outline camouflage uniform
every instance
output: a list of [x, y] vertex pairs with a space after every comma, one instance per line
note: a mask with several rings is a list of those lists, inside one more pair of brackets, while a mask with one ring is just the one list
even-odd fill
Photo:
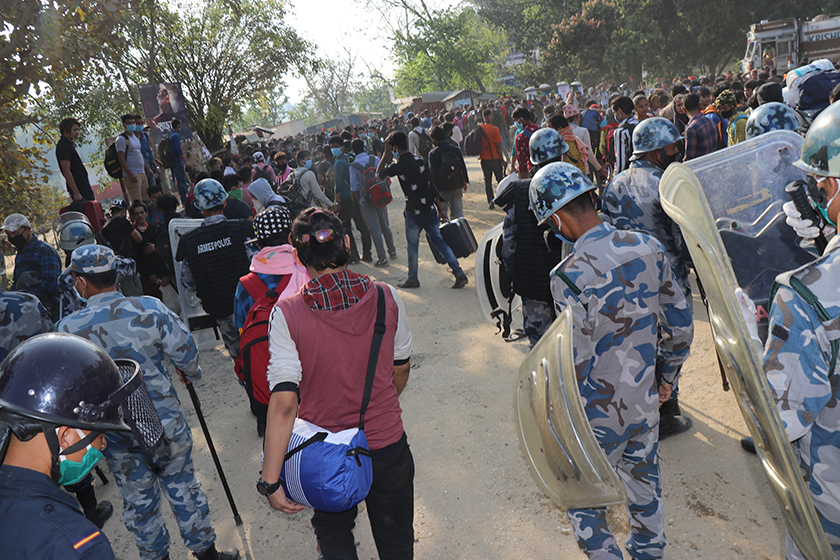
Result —
[[[628, 496], [627, 512], [632, 527], [625, 546], [634, 558], [661, 558], [665, 544], [664, 519], [656, 454], [658, 447], [658, 396], [655, 375], [657, 353], [665, 358], [663, 378], [671, 383], [688, 354], [693, 332], [691, 313], [659, 243], [647, 234], [617, 230], [605, 222], [583, 234], [575, 243], [573, 253], [552, 271], [551, 286], [558, 313], [568, 306], [572, 306], [574, 322], [575, 365], [587, 415], [598, 441], [621, 478]], [[592, 558], [601, 559], [623, 557], [606, 522], [606, 508], [569, 509], [579, 546]]]
[[[840, 559], [840, 472], [837, 467], [840, 462], [840, 408], [838, 398], [837, 368], [832, 372], [832, 344], [840, 340], [840, 236], [835, 236], [820, 259], [799, 269], [780, 275], [777, 279], [780, 285], [770, 308], [769, 332], [764, 354], [763, 365], [781, 417], [812, 499], [835, 557]], [[822, 317], [790, 285], [799, 281], [815, 296], [827, 313]], [[804, 559], [788, 534], [786, 541], [786, 553], [789, 560]]]
[[[61, 319], [84, 307], [85, 303], [79, 298], [74, 289], [72, 276], [69, 272], [69, 269], [65, 269], [59, 277], [58, 282], [59, 287], [60, 319]], [[117, 275], [117, 287], [119, 291], [122, 280], [132, 278], [136, 275], [136, 265], [134, 260], [119, 256], [115, 256]]]
[[0, 363], [4, 360], [11, 350], [32, 336], [53, 331], [53, 324], [48, 313], [38, 298], [33, 295], [22, 292], [11, 292], [0, 289]]
[[192, 446], [191, 431], [181, 410], [179, 401], [169, 373], [167, 359], [189, 378], [199, 378], [198, 353], [192, 336], [182, 322], [160, 301], [151, 297], [125, 297], [116, 292], [104, 292], [88, 298], [86, 307], [59, 321], [56, 330], [78, 335], [100, 345], [113, 359], [132, 359], [139, 363], [146, 387], [164, 427], [164, 440], [153, 456], [144, 455], [131, 434], [106, 433], [108, 445], [103, 452], [124, 498], [124, 523], [133, 534], [142, 560], [158, 560], [167, 556], [169, 544], [169, 536], [160, 511], [160, 489], [163, 489], [177, 520], [181, 535], [187, 547], [194, 552], [204, 552], [214, 543], [216, 536], [210, 520], [207, 498], [196, 477], [191, 456]]

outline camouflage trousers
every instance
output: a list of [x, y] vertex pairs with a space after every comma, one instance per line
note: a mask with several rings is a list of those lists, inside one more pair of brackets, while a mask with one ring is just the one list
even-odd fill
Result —
[[[660, 481], [660, 471], [656, 454], [658, 449], [658, 425], [650, 430], [626, 441], [603, 448], [610, 463], [616, 470], [626, 492], [628, 501], [626, 509], [631, 529], [626, 541], [626, 548], [632, 558], [642, 560], [662, 558], [666, 541], [664, 533], [664, 511], [662, 501]], [[593, 560], [612, 560], [623, 557], [606, 520], [607, 508], [590, 508], [586, 509], [571, 509], [567, 512], [572, 523], [579, 547]]]
[[[825, 440], [825, 431], [812, 429], [808, 433], [791, 444], [814, 506], [819, 517], [821, 525], [836, 560], [840, 560], [840, 505], [838, 501], [840, 493], [840, 474], [835, 466], [840, 458], [840, 450], [829, 440]], [[792, 539], [787, 527], [785, 544], [786, 560], [806, 560], [806, 558]], [[815, 459], [820, 462], [814, 464]]]
[[534, 347], [541, 337], [549, 328], [557, 317], [553, 303], [549, 303], [522, 297], [523, 329], [529, 341], [530, 348]]
[[169, 439], [170, 430], [166, 430], [163, 442], [151, 458], [135, 446], [120, 449], [110, 445], [103, 452], [123, 497], [123, 515], [126, 528], [133, 533], [141, 560], [159, 560], [167, 556], [169, 548], [169, 536], [161, 512], [161, 490], [163, 490], [177, 521], [180, 533], [187, 548], [194, 552], [203, 552], [215, 542], [216, 535], [209, 516], [209, 508], [206, 495], [195, 475], [193, 462], [191, 457], [192, 441], [190, 430], [182, 415], [178, 421], [177, 437]]
[[239, 356], [240, 348], [240, 334], [238, 330], [234, 325], [233, 319], [233, 315], [221, 319], [215, 318], [218, 328], [226, 349], [232, 360], [235, 362]]

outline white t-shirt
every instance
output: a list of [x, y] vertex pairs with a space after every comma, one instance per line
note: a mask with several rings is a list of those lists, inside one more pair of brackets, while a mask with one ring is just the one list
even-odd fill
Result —
[[463, 140], [463, 134], [460, 128], [457, 125], [453, 127], [452, 132], [452, 139], [456, 142], [460, 144]]
[[125, 153], [126, 164], [131, 173], [138, 174], [145, 174], [145, 163], [142, 154], [140, 140], [133, 134], [128, 134], [129, 142], [128, 149], [126, 149], [126, 138], [122, 134], [117, 137], [116, 144], [117, 152], [121, 152]]

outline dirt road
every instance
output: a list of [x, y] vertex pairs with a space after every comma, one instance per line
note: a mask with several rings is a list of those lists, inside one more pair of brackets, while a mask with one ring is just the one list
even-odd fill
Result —
[[[415, 494], [415, 556], [420, 559], [581, 559], [567, 516], [540, 493], [530, 475], [518, 444], [513, 418], [514, 375], [527, 349], [527, 342], [505, 343], [480, 316], [474, 286], [474, 259], [461, 260], [471, 283], [463, 290], [450, 290], [453, 278], [444, 267], [435, 263], [425, 241], [420, 241], [420, 290], [401, 291], [414, 337], [411, 377], [401, 400], [406, 430], [416, 463]], [[783, 557], [784, 529], [757, 458], [742, 451], [738, 439], [747, 432], [731, 393], [723, 393], [704, 308], [695, 297], [695, 341], [683, 374], [681, 389], [682, 412], [694, 420], [690, 432], [663, 442], [660, 447], [669, 559], [777, 559]], [[257, 560], [318, 558], [308, 510], [290, 517], [271, 510], [253, 487], [259, 474], [261, 446], [243, 389], [237, 384], [231, 362], [220, 345], [200, 356], [205, 376], [195, 385], [245, 525], [236, 527], [186, 390], [180, 391], [183, 406], [193, 430], [197, 474], [207, 492], [220, 548], [238, 547], [243, 555]], [[465, 213], [479, 241], [486, 230], [503, 220], [501, 211], [487, 209], [478, 162], [469, 161], [473, 183], [465, 198]], [[399, 255], [386, 270], [362, 264], [351, 269], [394, 285], [407, 271], [401, 197], [396, 195], [389, 212]], [[121, 523], [121, 499], [113, 482], [99, 489], [99, 497], [112, 500], [117, 512], [104, 528], [119, 558], [138, 558], [133, 538]], [[364, 512], [355, 530], [361, 560], [377, 557]], [[164, 506], [172, 541], [172, 560], [192, 558], [182, 544], [172, 513]], [[610, 511], [610, 522], [622, 543], [628, 527], [622, 507]]]

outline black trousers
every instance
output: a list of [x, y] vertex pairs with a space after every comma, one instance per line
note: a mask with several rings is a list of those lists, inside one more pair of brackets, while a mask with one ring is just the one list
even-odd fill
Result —
[[367, 225], [363, 218], [360, 204], [356, 203], [346, 209], [343, 204], [339, 213], [339, 218], [342, 222], [346, 233], [350, 238], [350, 249], [351, 257], [360, 256], [352, 229], [352, 225], [354, 222], [360, 234], [363, 248], [363, 255], [367, 258], [371, 258], [372, 246], [372, 240]]
[[481, 160], [481, 165], [484, 176], [485, 188], [488, 203], [492, 203], [495, 197], [495, 192], [492, 186], [492, 180], [494, 173], [495, 175], [497, 184], [503, 179], [502, 160], [500, 159], [496, 159], [494, 160]]
[[[373, 468], [373, 481], [370, 493], [365, 500], [369, 520], [380, 560], [411, 560], [413, 556], [414, 533], [413, 528], [413, 481], [415, 469], [413, 459], [405, 433], [400, 440], [384, 448], [370, 451]], [[354, 507], [341, 513], [331, 513], [315, 510], [311, 522], [315, 530], [317, 540], [325, 560], [358, 560], [353, 531], [358, 508]]]

